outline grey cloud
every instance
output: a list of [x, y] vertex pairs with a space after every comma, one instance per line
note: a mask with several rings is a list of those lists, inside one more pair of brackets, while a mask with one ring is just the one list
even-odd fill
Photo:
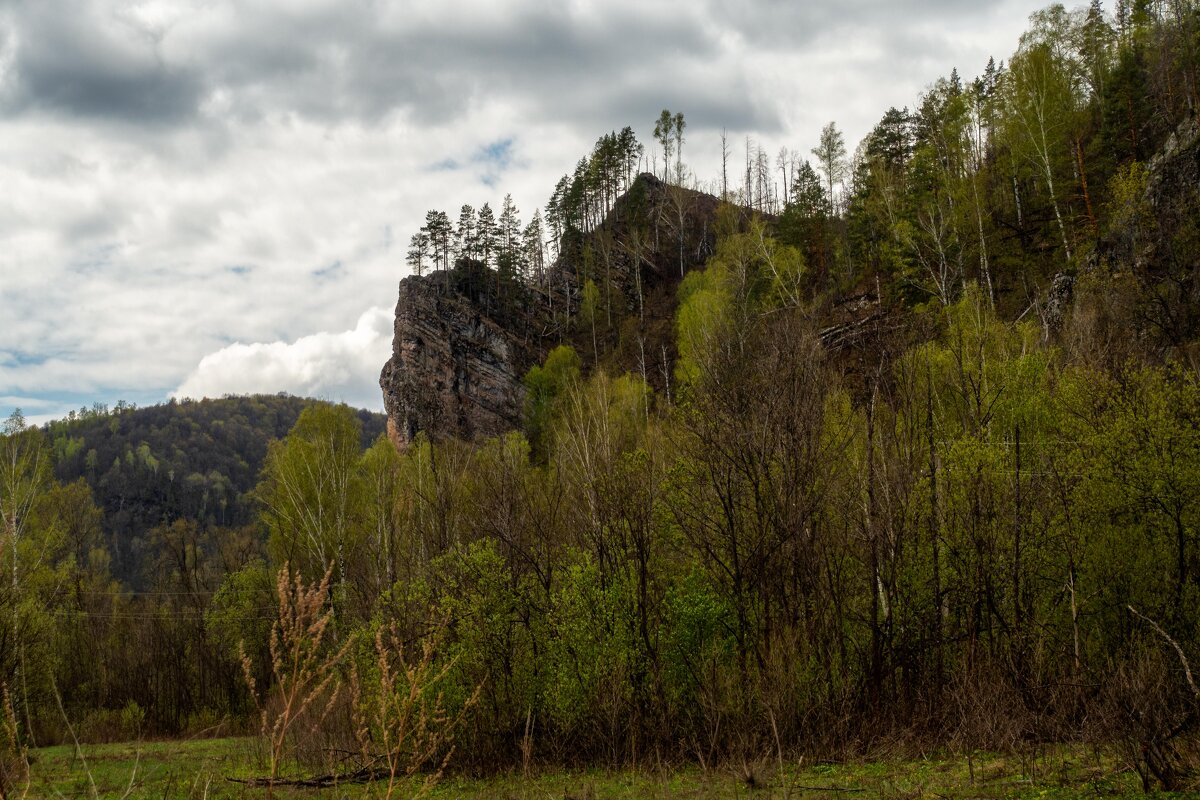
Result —
[[18, 2], [9, 14], [7, 36], [12, 55], [8, 85], [0, 102], [0, 113], [12, 113], [33, 108], [60, 112], [71, 116], [125, 120], [146, 123], [178, 122], [193, 114], [204, 92], [202, 76], [187, 69], [167, 64], [158, 52], [155, 42], [101, 8], [86, 3], [30, 2]]
[[[778, 107], [762, 101], [744, 75], [724, 73], [703, 65], [696, 65], [694, 71], [682, 66], [672, 68], [656, 79], [642, 77], [628, 85], [609, 90], [604, 97], [603, 108], [613, 120], [607, 127], [632, 121], [642, 123], [656, 119], [663, 108], [685, 112], [688, 123], [693, 129], [714, 129], [753, 130], [766, 135], [777, 133], [782, 125]], [[696, 75], [704, 76], [696, 81]]]
[[852, 39], [856, 32], [867, 30], [889, 31], [901, 29], [924, 20], [943, 24], [965, 18], [979, 18], [987, 7], [975, 0], [841, 0], [837, 2], [797, 2], [793, 0], [706, 0], [703, 7], [707, 16], [717, 25], [738, 33], [748, 46], [800, 48], [823, 42]]
[[72, 219], [65, 221], [62, 233], [63, 238], [75, 245], [111, 238], [128, 218], [124, 209], [109, 207], [95, 207], [77, 215]]
[[702, 59], [717, 55], [718, 43], [688, 15], [669, 21], [617, 9], [603, 19], [586, 24], [566, 8], [537, 9], [529, 6], [510, 8], [499, 26], [469, 17], [375, 29], [370, 18], [342, 15], [335, 21], [314, 17], [288, 18], [276, 23], [272, 37], [304, 44], [305, 56], [290, 57], [275, 44], [268, 44], [266, 58], [257, 54], [258, 42], [254, 24], [219, 45], [220, 62], [232, 66], [216, 70], [222, 85], [241, 86], [249, 107], [282, 106], [295, 108], [312, 115], [378, 117], [398, 109], [410, 112], [419, 122], [443, 123], [474, 103], [498, 96], [525, 100], [531, 111], [553, 114], [557, 111], [546, 99], [571, 94], [586, 94], [628, 74], [658, 75], [680, 49]]
[[[424, 19], [400, 15], [394, 24], [380, 25], [372, 11], [387, 5], [360, 0], [301, 11], [270, 5], [215, 4], [184, 16], [167, 30], [151, 31], [114, 15], [100, 0], [69, 3], [56, 0], [19, 1], [9, 16], [9, 32], [16, 43], [10, 87], [0, 114], [39, 108], [71, 116], [122, 119], [137, 123], [189, 121], [213, 93], [226, 93], [232, 112], [249, 121], [272, 111], [292, 111], [318, 119], [378, 118], [396, 111], [405, 111], [422, 123], [446, 122], [472, 104], [500, 94], [523, 98], [530, 109], [555, 114], [545, 98], [563, 93], [583, 93], [639, 75], [660, 76], [680, 57], [703, 61], [718, 58], [722, 46], [706, 21], [693, 14], [661, 15], [642, 7], [613, 6], [602, 15], [586, 18], [566, 5], [531, 3], [506, 8], [502, 20], [483, 20], [471, 14]], [[715, 93], [708, 104], [720, 103]]]
[[[318, 120], [362, 119], [370, 122], [400, 111], [422, 124], [445, 124], [473, 105], [500, 96], [540, 121], [560, 114], [589, 121], [624, 113], [623, 125], [667, 104], [686, 109], [697, 124], [772, 132], [780, 123], [780, 113], [755, 97], [754, 87], [734, 68], [740, 52], [789, 52], [847, 42], [869, 29], [896, 46], [920, 23], [938, 24], [923, 34], [931, 47], [950, 45], [946, 24], [985, 14], [974, 0], [844, 0], [838, 3], [779, 0], [708, 0], [681, 13], [667, 13], [650, 4], [611, 3], [601, 15], [571, 4], [528, 1], [506, 6], [498, 19], [447, 5], [423, 16], [406, 3], [356, 0], [299, 8], [283, 3], [244, 4], [229, 0], [198, 6], [164, 29], [151, 29], [114, 14], [105, 0], [22, 0], [8, 16], [9, 36], [17, 42], [8, 92], [0, 97], [0, 114], [35, 108], [76, 116], [122, 119], [137, 123], [193, 121], [210, 97], [224, 96], [226, 112], [252, 123], [264, 114], [293, 112]], [[671, 103], [650, 100], [656, 92]]]

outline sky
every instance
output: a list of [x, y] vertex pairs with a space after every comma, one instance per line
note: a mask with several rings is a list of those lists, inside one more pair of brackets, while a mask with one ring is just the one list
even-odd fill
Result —
[[525, 221], [602, 133], [631, 124], [651, 153], [653, 122], [664, 107], [686, 115], [684, 161], [701, 181], [719, 176], [721, 130], [736, 144], [751, 136], [774, 155], [782, 146], [808, 154], [825, 123], [835, 120], [852, 149], [889, 107], [915, 106], [927, 86], [956, 67], [967, 80], [982, 71], [990, 55], [1005, 61], [1041, 0], [698, 0], [685, 3], [630, 0], [0, 0], [0, 416], [19, 407], [34, 424], [96, 402], [150, 404], [171, 398], [282, 391], [382, 410], [378, 373], [390, 354], [392, 317], [407, 244], [429, 209], [500, 203], [510, 192]]

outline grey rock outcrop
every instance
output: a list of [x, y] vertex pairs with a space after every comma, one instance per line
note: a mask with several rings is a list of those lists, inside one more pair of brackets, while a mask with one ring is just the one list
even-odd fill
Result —
[[450, 434], [467, 439], [497, 435], [520, 424], [525, 394], [520, 378], [542, 355], [541, 347], [533, 347], [498, 323], [466, 295], [456, 291], [447, 273], [424, 277], [408, 277], [401, 282], [396, 310], [392, 356], [383, 369], [380, 380], [388, 422], [389, 438], [402, 449], [422, 430], [433, 435]]

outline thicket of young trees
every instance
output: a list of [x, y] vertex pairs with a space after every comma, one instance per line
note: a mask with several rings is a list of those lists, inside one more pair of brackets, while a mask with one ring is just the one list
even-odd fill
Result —
[[[830, 250], [845, 249], [839, 270], [845, 281], [880, 273], [903, 298], [954, 301], [969, 280], [982, 286], [986, 300], [1008, 316], [1044, 313], [1037, 300], [1051, 276], [1086, 265], [1097, 242], [1133, 229], [1128, 203], [1145, 190], [1145, 165], [1182, 120], [1193, 116], [1196, 104], [1196, 9], [1191, 2], [1120, 1], [1115, 18], [1108, 18], [1099, 2], [1069, 12], [1058, 4], [1034, 15], [1028, 32], [1007, 64], [990, 63], [980, 78], [965, 84], [956, 73], [934, 84], [914, 111], [890, 109], [851, 161], [844, 230]], [[1129, 269], [1130, 264], [1110, 263], [1106, 269]]]
[[[1115, 749], [1153, 785], [1175, 788], [1194, 778], [1200, 699], [1188, 668], [1200, 658], [1200, 382], [1194, 358], [1195, 189], [1148, 208], [1149, 159], [1195, 106], [1198, 11], [1192, 4], [1136, 1], [1109, 20], [1099, 7], [1039, 12], [1014, 57], [966, 86], [955, 75], [932, 86], [915, 113], [891, 110], [849, 162], [833, 125], [822, 136], [817, 168], [781, 156], [786, 194], [747, 177], [745, 203], [783, 202], [779, 215], [744, 224], [744, 210], [722, 211], [714, 255], [678, 282], [672, 324], [674, 363], [665, 392], [646, 370], [622, 373], [616, 345], [599, 339], [580, 304], [573, 336], [528, 373], [526, 429], [479, 443], [419, 438], [402, 454], [383, 439], [363, 450], [359, 422], [348, 408], [314, 404], [268, 452], [255, 490], [256, 522], [238, 534], [182, 519], [162, 528], [155, 590], [134, 596], [113, 580], [88, 487], [52, 481], [57, 445], [13, 419], [1, 440], [0, 677], [29, 736], [57, 736], [63, 715], [110, 726], [175, 731], [224, 719], [257, 720], [258, 704], [293, 679], [276, 666], [288, 616], [303, 606], [315, 636], [308, 651], [322, 700], [313, 752], [353, 749], [357, 730], [385, 742], [387, 723], [357, 724], [367, 708], [401, 708], [405, 681], [362, 691], [406, 652], [424, 654], [406, 676], [435, 676], [440, 719], [458, 723], [456, 763], [485, 770], [533, 758], [558, 763], [628, 763], [673, 756], [710, 763], [777, 751], [848, 755], [886, 746], [1020, 749], [1038, 742], [1087, 739]], [[629, 182], [636, 145], [620, 133], [606, 137], [557, 192], [546, 222], [557, 240], [589, 234]], [[515, 208], [497, 236], [486, 214], [464, 209], [457, 230], [436, 213], [427, 220], [429, 256], [444, 268], [462, 253], [500, 271], [523, 251]], [[831, 299], [865, 290], [888, 320], [847, 349], [823, 327]], [[1044, 299], [1053, 276], [1077, 273], [1074, 303], [1054, 311]], [[682, 146], [683, 120], [664, 114], [661, 142]], [[449, 739], [435, 737], [425, 760], [439, 765]], [[294, 589], [295, 575], [326, 590]], [[628, 324], [648, 324], [635, 303]]]

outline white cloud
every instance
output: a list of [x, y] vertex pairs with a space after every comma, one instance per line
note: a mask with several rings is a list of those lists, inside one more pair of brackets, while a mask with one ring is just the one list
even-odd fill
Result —
[[392, 313], [387, 309], [375, 306], [361, 315], [354, 329], [338, 333], [324, 332], [302, 337], [293, 342], [233, 344], [203, 357], [198, 365], [171, 396], [177, 398], [221, 397], [226, 394], [268, 393], [284, 391], [297, 395], [343, 402], [356, 407], [380, 410], [382, 405], [377, 379], [380, 368], [390, 353], [392, 333]]

